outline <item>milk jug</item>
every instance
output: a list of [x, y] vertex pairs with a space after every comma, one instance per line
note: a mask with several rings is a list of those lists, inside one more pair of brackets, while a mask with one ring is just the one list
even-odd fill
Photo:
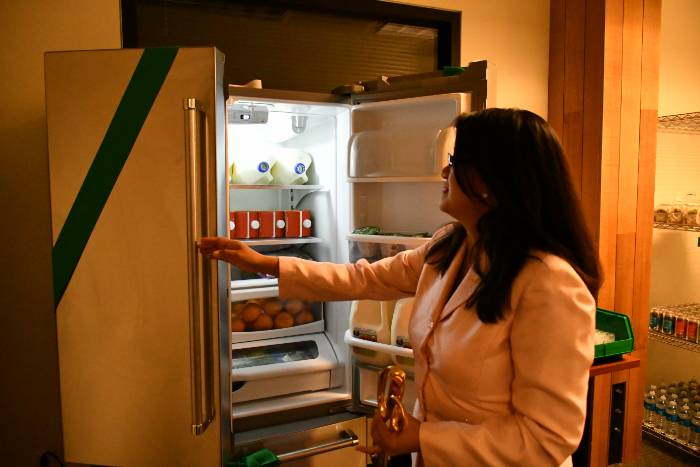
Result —
[[239, 184], [258, 184], [263, 185], [270, 184], [273, 179], [271, 171], [275, 164], [275, 160], [269, 156], [263, 156], [252, 158], [235, 158], [230, 168], [230, 175], [232, 183]]
[[[409, 324], [411, 315], [413, 310], [414, 297], [397, 300], [395, 307], [391, 327], [391, 344], [405, 348], [412, 348], [409, 338]], [[394, 362], [411, 370], [414, 365], [414, 359], [401, 356], [393, 356]]]
[[[350, 329], [354, 337], [383, 344], [390, 344], [391, 334], [391, 326], [394, 309], [395, 301], [358, 300], [351, 303], [350, 324]], [[352, 347], [355, 357], [360, 361], [378, 366], [385, 366], [391, 364], [391, 357], [387, 354], [382, 353], [371, 350]]]
[[274, 184], [287, 185], [298, 185], [305, 184], [308, 180], [307, 172], [313, 160], [309, 153], [302, 150], [287, 148], [279, 148], [272, 153], [272, 156], [276, 162], [271, 169]]

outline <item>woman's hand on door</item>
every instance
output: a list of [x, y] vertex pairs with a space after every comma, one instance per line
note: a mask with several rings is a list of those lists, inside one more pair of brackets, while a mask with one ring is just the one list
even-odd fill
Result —
[[251, 248], [243, 242], [221, 237], [203, 237], [197, 242], [197, 246], [201, 253], [208, 257], [229, 263], [244, 271], [252, 273], [262, 273], [278, 277], [279, 275], [279, 259], [275, 256], [267, 256], [259, 253]]

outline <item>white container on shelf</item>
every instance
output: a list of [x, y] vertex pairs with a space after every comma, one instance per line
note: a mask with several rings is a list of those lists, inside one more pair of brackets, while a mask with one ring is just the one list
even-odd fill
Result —
[[269, 156], [276, 161], [271, 170], [274, 184], [285, 185], [304, 185], [308, 180], [307, 172], [313, 161], [311, 155], [307, 152], [299, 149], [283, 148], [278, 148]]
[[[391, 327], [391, 344], [403, 348], [412, 348], [409, 337], [409, 323], [413, 311], [414, 299], [415, 298], [411, 297], [398, 300], [395, 305]], [[412, 370], [414, 365], [414, 359], [393, 354], [392, 359], [398, 364]]]
[[269, 184], [274, 180], [270, 170], [275, 166], [275, 161], [270, 155], [265, 156], [251, 157], [234, 159], [230, 169], [230, 177], [233, 184], [249, 184], [264, 185]]
[[[354, 337], [372, 342], [376, 342], [382, 344], [390, 344], [391, 340], [391, 325], [394, 311], [395, 301], [356, 300], [352, 302], [350, 316], [350, 330]], [[371, 364], [378, 366], [385, 366], [391, 364], [392, 361], [390, 355], [367, 349], [353, 347], [353, 352], [358, 361]]]

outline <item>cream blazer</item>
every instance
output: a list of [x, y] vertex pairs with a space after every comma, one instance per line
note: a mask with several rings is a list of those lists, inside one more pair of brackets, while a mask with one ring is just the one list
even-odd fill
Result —
[[513, 283], [509, 310], [504, 319], [494, 324], [485, 324], [479, 320], [474, 310], [464, 307], [480, 278], [470, 269], [453, 294], [448, 296], [465, 256], [466, 245], [460, 249], [447, 272], [443, 276], [432, 266], [424, 263], [428, 244], [370, 264], [365, 259], [353, 264], [320, 263], [287, 257], [280, 257], [279, 296], [326, 301], [360, 299], [388, 300], [416, 295], [410, 326], [410, 340], [414, 348], [417, 398], [414, 414], [420, 421], [420, 451], [413, 464], [432, 466], [571, 466], [571, 455], [580, 442], [584, 426], [589, 368], [594, 358], [595, 302], [581, 278], [565, 260], [550, 254], [535, 254], [536, 259], [529, 259]]

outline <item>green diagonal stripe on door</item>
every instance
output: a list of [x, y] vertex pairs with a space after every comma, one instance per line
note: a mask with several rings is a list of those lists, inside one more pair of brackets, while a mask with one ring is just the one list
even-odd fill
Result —
[[92, 232], [147, 117], [159, 91], [177, 54], [177, 48], [151, 48], [144, 50], [125, 91], [61, 230], [52, 251], [54, 290], [54, 303], [57, 308], [83, 252]]

